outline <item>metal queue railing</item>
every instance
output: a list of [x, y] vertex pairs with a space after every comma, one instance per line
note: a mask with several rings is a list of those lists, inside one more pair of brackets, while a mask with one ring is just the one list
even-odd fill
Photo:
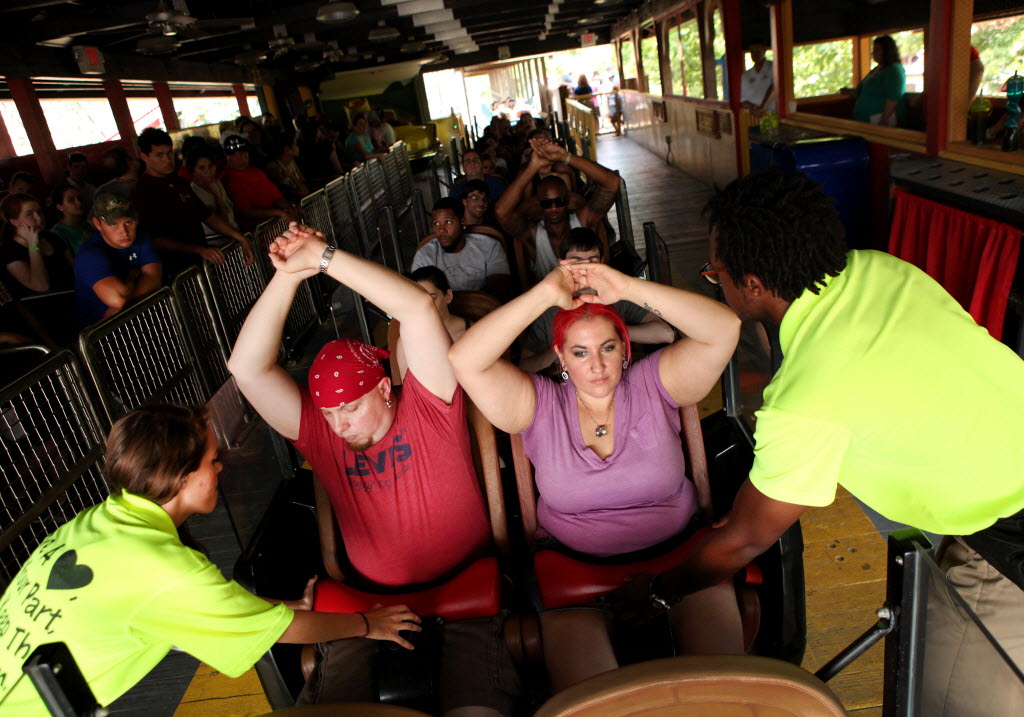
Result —
[[[286, 355], [290, 355], [302, 339], [318, 325], [319, 319], [309, 281], [305, 280], [300, 284], [287, 316], [282, 341]], [[275, 271], [268, 255], [270, 246], [277, 237], [282, 235], [289, 225], [288, 219], [276, 218], [265, 222], [256, 228], [253, 238], [254, 248], [260, 260], [260, 268], [263, 273], [263, 285], [268, 284]]]
[[194, 356], [202, 359], [197, 362], [199, 374], [203, 385], [203, 400], [208, 401], [231, 376], [226, 366], [229, 352], [221, 331], [214, 318], [215, 310], [206, 280], [197, 267], [191, 267], [176, 278], [172, 284], [171, 291], [178, 305], [183, 321], [186, 336]]
[[[300, 204], [304, 223], [324, 233], [329, 244], [337, 246], [337, 241], [335, 237], [325, 190], [320, 189], [302, 199]], [[321, 321], [328, 317], [331, 299], [334, 291], [337, 287], [337, 282], [324, 273], [319, 273], [309, 280], [315, 308], [318, 316]]]
[[198, 359], [193, 356], [179, 312], [170, 289], [165, 286], [111, 317], [83, 331], [79, 338], [79, 353], [86, 371], [97, 389], [97, 396], [104, 413], [103, 421], [106, 428], [131, 410], [149, 403], [176, 403], [184, 405], [204, 404], [204, 392], [197, 368]]
[[265, 286], [259, 269], [245, 266], [245, 257], [238, 242], [232, 242], [221, 249], [226, 261], [218, 265], [204, 261], [203, 270], [212, 294], [218, 323], [229, 347], [233, 346], [250, 309], [261, 294]]
[[48, 356], [40, 364], [0, 390], [0, 527], [0, 594], [4, 591], [24, 562], [46, 537], [82, 510], [104, 500], [109, 493], [102, 473], [103, 433], [72, 351], [64, 350]]

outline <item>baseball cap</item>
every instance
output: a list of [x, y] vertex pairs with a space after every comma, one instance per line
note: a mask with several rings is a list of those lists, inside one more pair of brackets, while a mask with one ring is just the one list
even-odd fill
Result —
[[101, 219], [108, 225], [114, 225], [120, 219], [125, 218], [138, 219], [138, 213], [133, 203], [125, 197], [116, 193], [107, 191], [95, 195], [89, 217]]
[[226, 154], [232, 154], [239, 151], [249, 151], [250, 147], [249, 143], [242, 135], [235, 133], [229, 133], [223, 136], [222, 141], [223, 147]]

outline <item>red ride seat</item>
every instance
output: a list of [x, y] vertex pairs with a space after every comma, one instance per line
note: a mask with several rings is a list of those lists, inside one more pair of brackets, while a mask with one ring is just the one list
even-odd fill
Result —
[[[657, 574], [678, 565], [709, 532], [710, 528], [701, 528], [683, 543], [659, 556], [645, 560], [629, 563], [599, 563], [582, 561], [553, 550], [538, 551], [534, 557], [534, 565], [542, 606], [548, 610], [593, 603], [600, 597], [617, 589], [631, 576], [642, 573]], [[762, 580], [760, 569], [754, 564], [748, 566], [745, 582], [749, 584], [760, 584]]]
[[363, 592], [331, 578], [318, 581], [315, 592], [313, 609], [317, 611], [340, 613], [364, 612], [379, 604], [386, 606], [404, 604], [419, 616], [442, 617], [450, 621], [494, 616], [499, 612], [501, 579], [497, 558], [489, 557], [477, 560], [451, 579], [435, 587], [416, 592], [385, 594]]

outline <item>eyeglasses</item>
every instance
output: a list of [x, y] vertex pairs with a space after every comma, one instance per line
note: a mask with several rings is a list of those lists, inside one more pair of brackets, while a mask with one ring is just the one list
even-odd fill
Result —
[[719, 275], [725, 270], [715, 270], [711, 269], [711, 263], [707, 262], [701, 268], [700, 273], [707, 281], [713, 285], [721, 285], [721, 279]]
[[568, 205], [569, 201], [568, 197], [554, 197], [556, 198], [542, 199], [540, 201], [540, 206], [544, 209], [549, 209], [555, 206], [560, 208]]

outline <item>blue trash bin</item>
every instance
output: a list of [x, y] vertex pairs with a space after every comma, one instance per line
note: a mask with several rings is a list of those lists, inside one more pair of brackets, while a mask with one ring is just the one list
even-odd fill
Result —
[[867, 248], [872, 245], [867, 234], [870, 209], [868, 189], [869, 177], [869, 162], [867, 142], [861, 137], [846, 137], [827, 136], [814, 138], [803, 138], [788, 142], [783, 141], [770, 146], [762, 144], [751, 144], [751, 172], [762, 171], [772, 167], [787, 173], [804, 172], [808, 177], [822, 185], [824, 192], [835, 200], [845, 232], [846, 240], [849, 248]]

